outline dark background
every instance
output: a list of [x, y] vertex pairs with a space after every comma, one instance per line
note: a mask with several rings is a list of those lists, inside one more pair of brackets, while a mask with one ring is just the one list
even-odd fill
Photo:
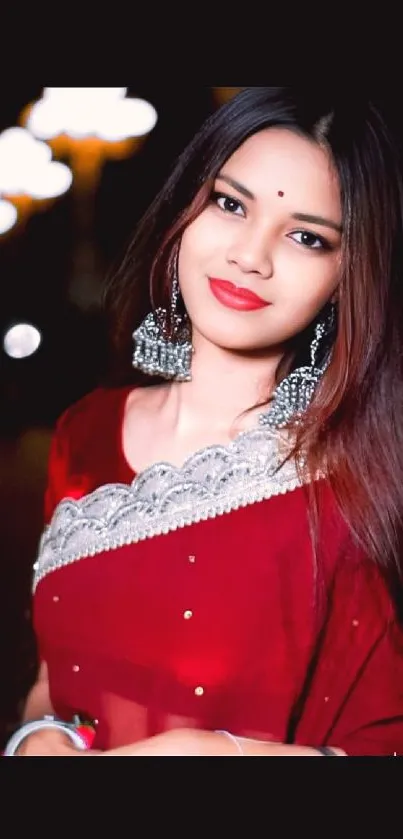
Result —
[[[165, 87], [129, 86], [126, 95], [143, 97], [153, 104], [158, 114], [157, 124], [137, 151], [122, 160], [106, 160], [95, 193], [80, 206], [76, 190], [71, 189], [48, 207], [29, 216], [25, 224], [0, 238], [0, 335], [15, 321], [28, 320], [42, 331], [42, 345], [32, 357], [20, 360], [10, 359], [0, 346], [0, 748], [17, 721], [21, 704], [35, 676], [36, 658], [30, 619], [31, 570], [42, 525], [42, 504], [49, 442], [54, 422], [62, 410], [97, 384], [106, 366], [106, 336], [98, 302], [102, 284], [110, 268], [121, 256], [137, 221], [169, 173], [176, 157], [203, 121], [218, 105], [221, 93], [216, 88], [190, 85]], [[43, 88], [13, 86], [0, 96], [0, 131], [19, 124], [21, 110], [41, 96]], [[370, 91], [403, 146], [403, 132], [400, 105], [381, 86]]]

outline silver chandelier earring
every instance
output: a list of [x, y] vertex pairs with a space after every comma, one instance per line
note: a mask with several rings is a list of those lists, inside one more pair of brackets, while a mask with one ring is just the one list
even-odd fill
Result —
[[[292, 418], [296, 419], [308, 408], [318, 384], [330, 362], [331, 354], [331, 339], [334, 335], [336, 320], [336, 306], [332, 303], [326, 316], [317, 322], [313, 339], [310, 346], [310, 365], [302, 366], [297, 368], [287, 376], [283, 380], [275, 389], [269, 409], [265, 413], [259, 414], [259, 424], [265, 426], [276, 428], [284, 427]], [[319, 364], [318, 358], [322, 358]]]
[[180, 292], [176, 268], [172, 282], [170, 306], [170, 316], [165, 308], [160, 307], [148, 314], [141, 324], [133, 333], [133, 337], [135, 345], [132, 362], [134, 367], [149, 375], [180, 381], [191, 381], [191, 362], [193, 351], [190, 326], [187, 314], [181, 315], [178, 311], [178, 304]]

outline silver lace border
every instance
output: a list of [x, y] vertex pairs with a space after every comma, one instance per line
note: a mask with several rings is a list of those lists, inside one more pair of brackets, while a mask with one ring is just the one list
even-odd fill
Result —
[[154, 464], [134, 479], [133, 484], [112, 483], [104, 485], [78, 500], [63, 499], [56, 508], [52, 520], [42, 535], [34, 568], [33, 590], [47, 574], [78, 560], [173, 531], [293, 490], [301, 485], [294, 461], [283, 462], [287, 451], [286, 436], [278, 431], [266, 427], [243, 432], [230, 444], [209, 446], [194, 454], [179, 469], [167, 463]]

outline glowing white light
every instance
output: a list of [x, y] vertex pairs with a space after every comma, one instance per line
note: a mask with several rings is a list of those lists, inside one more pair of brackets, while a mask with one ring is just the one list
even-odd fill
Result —
[[157, 114], [156, 110], [148, 101], [138, 98], [132, 98], [117, 102], [109, 112], [103, 112], [99, 114], [97, 125], [97, 135], [102, 138], [111, 141], [121, 140], [130, 137], [141, 136], [150, 132], [154, 127], [157, 121]]
[[54, 198], [66, 192], [72, 184], [73, 176], [71, 171], [67, 165], [55, 161], [51, 161], [48, 166], [41, 169], [31, 171], [27, 187], [29, 193], [33, 198], [40, 199], [45, 199]]
[[5, 233], [13, 227], [17, 220], [17, 216], [18, 214], [16, 209], [12, 203], [4, 199], [0, 199], [0, 235]]
[[39, 164], [45, 164], [51, 159], [52, 153], [48, 145], [34, 138], [26, 128], [14, 127], [4, 130], [0, 135], [0, 152], [11, 161], [18, 160], [25, 156]]
[[127, 87], [77, 87], [63, 88], [45, 87], [43, 91], [43, 98], [55, 101], [74, 102], [78, 100], [86, 101], [90, 101], [95, 98], [104, 102], [111, 101], [115, 101], [125, 96], [127, 92]]
[[20, 359], [32, 355], [38, 348], [41, 342], [41, 334], [37, 328], [30, 324], [26, 323], [19, 323], [9, 329], [4, 338], [3, 344], [5, 352], [12, 358]]
[[29, 130], [38, 138], [44, 140], [50, 139], [62, 133], [60, 112], [57, 108], [49, 107], [49, 102], [45, 100], [39, 100], [32, 108], [26, 123]]
[[68, 166], [51, 160], [52, 152], [46, 143], [34, 138], [27, 129], [19, 128], [10, 128], [0, 134], [0, 191], [8, 195], [26, 194], [36, 198], [49, 198], [58, 196], [68, 189], [72, 181], [72, 173]]
[[61, 134], [67, 134], [77, 139], [91, 136], [95, 136], [110, 142], [117, 141], [127, 138], [141, 136], [150, 132], [157, 122], [157, 110], [146, 100], [139, 98], [125, 98], [127, 88], [44, 88], [42, 98], [32, 106], [27, 121], [27, 128], [36, 137], [48, 140]]

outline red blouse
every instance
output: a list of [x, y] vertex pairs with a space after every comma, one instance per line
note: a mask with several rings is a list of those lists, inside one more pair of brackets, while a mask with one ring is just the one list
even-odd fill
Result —
[[[395, 625], [390, 600], [378, 572], [354, 544], [324, 481], [320, 481], [323, 511], [319, 574], [315, 585], [305, 486], [277, 490], [267, 497], [188, 522], [178, 521], [165, 532], [149, 532], [132, 539], [135, 515], [131, 507], [131, 485], [141, 491], [142, 475], [134, 475], [124, 457], [121, 439], [123, 412], [130, 387], [111, 390], [97, 389], [67, 410], [59, 420], [51, 445], [45, 519], [50, 522], [55, 547], [42, 549], [34, 592], [34, 621], [41, 658], [47, 662], [51, 697], [56, 713], [69, 720], [78, 710], [98, 721], [95, 748], [110, 749], [179, 726], [229, 730], [238, 735], [311, 745], [333, 744], [353, 755], [403, 755], [403, 636]], [[163, 511], [190, 490], [185, 479], [161, 500], [158, 480], [153, 497]], [[89, 500], [94, 504], [80, 513], [78, 507]], [[120, 537], [105, 542], [112, 532]]]

